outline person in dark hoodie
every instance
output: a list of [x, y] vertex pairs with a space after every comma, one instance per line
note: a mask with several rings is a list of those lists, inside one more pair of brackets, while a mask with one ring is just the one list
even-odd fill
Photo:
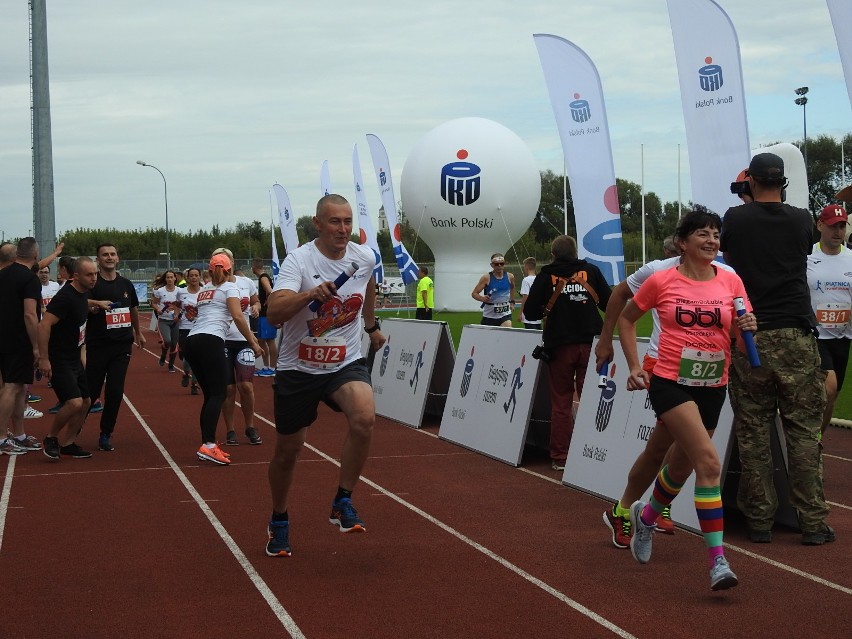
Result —
[[543, 324], [543, 344], [544, 358], [549, 364], [551, 409], [550, 454], [553, 470], [563, 470], [574, 426], [572, 409], [575, 389], [581, 395], [594, 336], [599, 334], [604, 323], [598, 309], [604, 311], [610, 296], [610, 288], [598, 267], [578, 258], [576, 239], [562, 234], [554, 240], [551, 246], [552, 262], [544, 267], [533, 282], [522, 310], [523, 315], [528, 321], [546, 318]]

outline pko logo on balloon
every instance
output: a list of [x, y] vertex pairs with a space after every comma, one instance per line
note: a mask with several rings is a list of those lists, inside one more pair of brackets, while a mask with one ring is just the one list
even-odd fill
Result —
[[464, 149], [460, 149], [457, 153], [458, 162], [452, 162], [443, 166], [441, 170], [441, 183], [440, 190], [441, 198], [449, 204], [456, 206], [464, 206], [472, 204], [479, 199], [481, 192], [481, 168], [473, 163], [463, 161], [468, 158], [468, 152]]

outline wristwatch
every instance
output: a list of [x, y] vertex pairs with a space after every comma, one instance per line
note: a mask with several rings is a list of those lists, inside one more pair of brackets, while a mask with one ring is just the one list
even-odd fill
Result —
[[377, 319], [375, 323], [372, 327], [369, 328], [365, 327], [364, 330], [367, 334], [370, 334], [376, 332], [381, 327]]

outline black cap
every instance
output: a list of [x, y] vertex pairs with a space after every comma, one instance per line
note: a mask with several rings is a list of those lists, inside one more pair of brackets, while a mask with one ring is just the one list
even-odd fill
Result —
[[775, 180], [780, 181], [784, 179], [784, 163], [782, 158], [772, 153], [759, 153], [754, 156], [751, 161], [748, 170], [748, 174], [752, 177], [759, 180]]

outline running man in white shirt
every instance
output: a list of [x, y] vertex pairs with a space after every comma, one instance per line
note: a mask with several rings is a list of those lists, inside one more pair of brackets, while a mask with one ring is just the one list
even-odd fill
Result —
[[365, 532], [367, 527], [352, 504], [351, 496], [367, 459], [375, 418], [375, 408], [370, 376], [360, 345], [362, 327], [368, 333], [372, 350], [377, 351], [385, 341], [375, 317], [376, 288], [372, 273], [376, 262], [372, 249], [350, 242], [354, 215], [346, 198], [331, 193], [319, 200], [313, 223], [318, 232], [317, 239], [290, 252], [283, 263], [268, 303], [267, 318], [274, 324], [283, 324], [274, 395], [275, 418], [277, 435], [274, 456], [268, 469], [272, 501], [272, 516], [268, 526], [267, 556], [290, 557], [288, 499], [297, 459], [306, 439], [307, 429], [317, 418], [317, 408], [321, 401], [346, 416], [349, 428], [342, 450], [338, 489], [333, 501], [329, 521], [343, 532]]

